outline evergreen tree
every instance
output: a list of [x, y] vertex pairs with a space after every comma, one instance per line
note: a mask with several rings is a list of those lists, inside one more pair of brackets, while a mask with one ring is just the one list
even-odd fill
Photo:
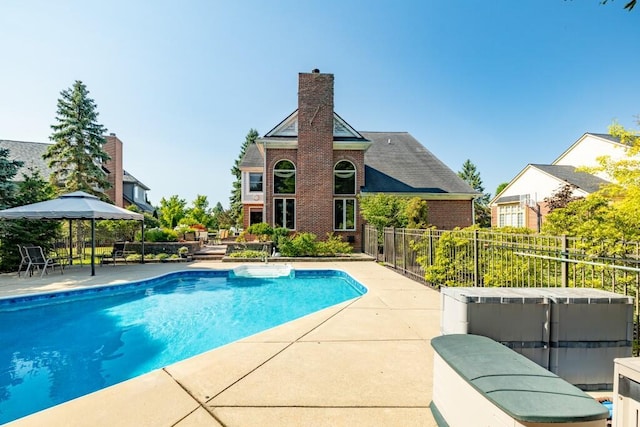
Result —
[[233, 185], [232, 194], [230, 198], [230, 212], [231, 220], [237, 225], [242, 225], [242, 209], [241, 180], [242, 178], [239, 166], [243, 159], [247, 149], [251, 144], [255, 143], [256, 138], [259, 136], [258, 131], [252, 128], [246, 136], [241, 148], [240, 153], [233, 166], [231, 172], [235, 178]]
[[462, 167], [462, 170], [458, 172], [458, 176], [466, 182], [475, 190], [483, 194], [480, 198], [475, 199], [474, 204], [475, 223], [482, 227], [491, 227], [491, 217], [489, 205], [490, 197], [490, 193], [484, 193], [484, 188], [480, 174], [477, 170], [476, 166], [467, 158]]
[[53, 171], [51, 178], [54, 185], [63, 187], [65, 192], [82, 191], [95, 195], [104, 199], [105, 195], [95, 188], [106, 190], [111, 186], [100, 164], [110, 159], [103, 147], [107, 140], [103, 136], [107, 129], [97, 122], [98, 113], [96, 103], [88, 96], [89, 92], [81, 81], [75, 81], [72, 88], [62, 91], [57, 106], [56, 124], [51, 126], [53, 132], [50, 138], [54, 143], [47, 150], [43, 157]]
[[[18, 220], [0, 221], [0, 271], [15, 271], [20, 261], [20, 255], [17, 248], [17, 244], [32, 244], [36, 242], [47, 250], [60, 234], [61, 226], [60, 221], [16, 219]], [[49, 200], [55, 197], [55, 188], [44, 179], [38, 171], [30, 170], [30, 175], [22, 175], [22, 179], [16, 186], [16, 192], [12, 197], [14, 206], [19, 206]]]
[[0, 148], [0, 209], [4, 209], [16, 206], [15, 201], [17, 188], [16, 184], [13, 180], [19, 169], [23, 166], [23, 162], [9, 159], [9, 150], [5, 148]]

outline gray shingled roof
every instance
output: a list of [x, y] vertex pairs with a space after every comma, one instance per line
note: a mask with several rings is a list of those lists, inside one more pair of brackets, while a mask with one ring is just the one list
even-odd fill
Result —
[[137, 185], [145, 190], [150, 190], [150, 188], [148, 187], [132, 175], [125, 170], [123, 172], [123, 183], [130, 183], [137, 184]]
[[584, 172], [578, 172], [574, 166], [566, 165], [555, 165], [534, 164], [530, 165], [562, 181], [572, 184], [588, 193], [591, 193], [599, 190], [602, 185], [608, 183], [608, 181], [591, 174]]
[[247, 147], [245, 151], [245, 155], [239, 165], [240, 168], [247, 168], [264, 167], [264, 160], [260, 152], [255, 143], [250, 143]]
[[[365, 185], [362, 192], [415, 193], [462, 194], [471, 196], [479, 194], [407, 132], [358, 132], [373, 143], [365, 153]], [[263, 167], [264, 163], [262, 156], [255, 144], [251, 144], [247, 148], [240, 164], [240, 168]]]
[[6, 140], [0, 140], [0, 148], [5, 148], [9, 150], [8, 159], [23, 161], [24, 165], [18, 171], [14, 179], [20, 181], [23, 175], [30, 175], [29, 168], [40, 171], [43, 178], [46, 179], [52, 174], [52, 170], [48, 167], [47, 162], [43, 160], [42, 156], [51, 144], [47, 143], [29, 142]]
[[588, 132], [587, 133], [587, 134], [599, 137], [613, 142], [620, 143], [620, 139], [609, 134], [594, 133]]
[[472, 195], [479, 194], [442, 162], [407, 132], [360, 132], [362, 136], [370, 140], [373, 144], [365, 153], [365, 183], [364, 192], [403, 192], [465, 194]]

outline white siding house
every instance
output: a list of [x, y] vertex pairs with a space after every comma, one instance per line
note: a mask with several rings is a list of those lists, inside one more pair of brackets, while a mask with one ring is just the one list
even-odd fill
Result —
[[490, 204], [492, 211], [492, 227], [510, 226], [525, 227], [538, 231], [548, 210], [544, 199], [551, 196], [566, 184], [575, 185], [573, 196], [582, 197], [598, 190], [602, 185], [608, 183], [608, 177], [604, 174], [591, 174], [579, 171], [580, 167], [596, 166], [598, 157], [608, 156], [614, 159], [620, 159], [625, 156], [626, 146], [620, 143], [617, 138], [604, 134], [586, 133], [580, 138], [550, 164], [529, 164], [498, 194], [493, 198]]

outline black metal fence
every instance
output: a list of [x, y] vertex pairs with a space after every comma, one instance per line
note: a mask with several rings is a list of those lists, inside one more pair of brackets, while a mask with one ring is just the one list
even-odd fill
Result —
[[[602, 289], [625, 295], [637, 297], [640, 286], [640, 243], [602, 240], [596, 243], [566, 236], [548, 236], [536, 234], [524, 234], [502, 233], [490, 230], [465, 230], [403, 229], [386, 228], [380, 232], [371, 226], [366, 226], [364, 234], [364, 249], [367, 254], [374, 256], [381, 262], [405, 275], [434, 287], [447, 286], [559, 287], [589, 287]], [[636, 297], [636, 312], [638, 311], [638, 301]]]
[[389, 228], [379, 231], [367, 225], [364, 231], [364, 251], [400, 273], [437, 289], [442, 286], [511, 287], [588, 287], [602, 289], [634, 298], [634, 355], [639, 355], [638, 340], [640, 333], [640, 310], [638, 298], [640, 286], [640, 243], [607, 240], [603, 239], [597, 242], [563, 236], [548, 236], [536, 234], [524, 234], [502, 233], [490, 230], [467, 230], [399, 229]]

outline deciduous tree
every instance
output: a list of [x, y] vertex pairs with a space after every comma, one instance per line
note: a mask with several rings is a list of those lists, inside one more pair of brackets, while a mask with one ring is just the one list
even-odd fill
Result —
[[[630, 11], [635, 7], [637, 0], [631, 0], [625, 3], [627, 4], [624, 5], [624, 9], [626, 9], [629, 11]], [[605, 4], [609, 2], [609, 0], [601, 0], [601, 4]]]
[[555, 209], [564, 208], [571, 202], [582, 198], [583, 197], [574, 196], [574, 191], [576, 188], [576, 186], [571, 184], [565, 184], [558, 188], [551, 196], [544, 199], [550, 212], [554, 211]]
[[208, 207], [210, 206], [206, 195], [197, 195], [192, 204], [193, 206], [187, 209], [184, 220], [186, 220], [191, 224], [200, 224], [208, 228], [214, 228], [214, 221], [212, 209]]
[[163, 227], [174, 229], [176, 227], [181, 219], [185, 217], [185, 208], [187, 204], [186, 200], [180, 199], [176, 194], [167, 199], [163, 197], [160, 201], [159, 214], [159, 220]]

